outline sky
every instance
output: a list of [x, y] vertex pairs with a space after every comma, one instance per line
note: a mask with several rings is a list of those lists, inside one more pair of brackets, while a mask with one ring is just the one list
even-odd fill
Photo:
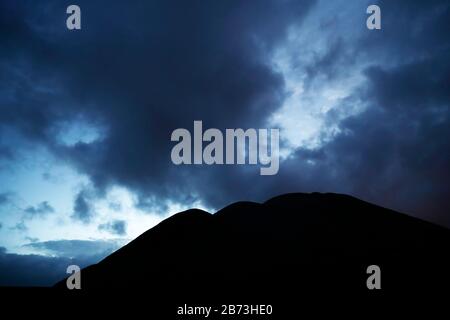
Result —
[[[84, 266], [96, 262], [172, 214], [195, 206], [212, 212], [238, 200], [263, 201], [286, 192], [329, 192], [344, 193], [450, 228], [449, 183], [450, 145], [450, 3], [444, 0], [414, 1], [316, 0], [206, 1], [202, 0], [106, 1], [0, 1], [0, 285], [50, 285], [64, 276], [66, 267], [72, 263]], [[252, 165], [173, 165], [170, 156], [172, 147], [171, 132], [179, 127], [193, 130], [194, 120], [202, 120], [204, 128], [279, 128], [281, 157], [278, 175], [259, 176], [259, 167]], [[381, 30], [370, 30], [366, 27], [367, 7], [376, 3], [381, 9]], [[66, 8], [75, 3], [81, 8], [81, 30], [68, 30]]]

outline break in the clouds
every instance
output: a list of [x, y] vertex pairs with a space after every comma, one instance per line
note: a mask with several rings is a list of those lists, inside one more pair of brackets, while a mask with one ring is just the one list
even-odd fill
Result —
[[[315, 1], [311, 0], [217, 1], [185, 1], [119, 2], [77, 1], [82, 11], [82, 30], [68, 31], [65, 25], [67, 3], [59, 1], [1, 2], [0, 7], [0, 177], [1, 244], [20, 253], [27, 237], [47, 241], [136, 236], [171, 212], [187, 207], [200, 205], [208, 209], [218, 208], [238, 200], [264, 200], [279, 193], [323, 191], [346, 193], [444, 225], [449, 226], [450, 96], [450, 4], [446, 1]], [[174, 166], [170, 159], [170, 133], [177, 128], [190, 128], [195, 120], [201, 120], [205, 128], [279, 128], [282, 154], [278, 175], [259, 176], [257, 168], [250, 166]], [[378, 4], [382, 12], [382, 30], [367, 30], [366, 24], [368, 4]]]

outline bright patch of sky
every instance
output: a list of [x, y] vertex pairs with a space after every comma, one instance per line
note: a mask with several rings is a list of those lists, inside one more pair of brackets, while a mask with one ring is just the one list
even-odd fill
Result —
[[[12, 146], [20, 146], [15, 152], [14, 158], [6, 161], [0, 168], [0, 194], [5, 201], [0, 202], [0, 247], [6, 247], [9, 252], [25, 254], [35, 253], [46, 255], [50, 253], [44, 249], [39, 250], [39, 246], [29, 246], [30, 243], [58, 240], [90, 240], [115, 241], [121, 244], [125, 244], [174, 213], [188, 209], [187, 207], [177, 203], [168, 203], [168, 210], [162, 214], [158, 212], [145, 212], [137, 206], [137, 199], [135, 195], [125, 188], [118, 186], [111, 187], [103, 197], [93, 196], [89, 198], [89, 204], [94, 214], [90, 222], [86, 224], [72, 218], [75, 197], [82, 190], [92, 188], [88, 177], [77, 172], [67, 164], [57, 159], [47, 150], [43, 147], [29, 142], [12, 131], [4, 130], [2, 134], [2, 143]], [[92, 126], [88, 122], [79, 120], [71, 123], [60, 123], [55, 126], [57, 141], [69, 147], [79, 143], [91, 143], [103, 137], [104, 132]], [[124, 221], [126, 234], [122, 235], [116, 234], [98, 226], [107, 225], [113, 221]], [[33, 216], [27, 215], [26, 209], [31, 207], [38, 208], [44, 208], [43, 201], [53, 209], [46, 213]], [[194, 206], [207, 210], [198, 201]]]
[[82, 117], [77, 117], [79, 118], [58, 123], [53, 129], [56, 132], [57, 142], [69, 147], [74, 145], [78, 143], [83, 143], [87, 144], [95, 142], [102, 139], [106, 134], [105, 129], [97, 124], [97, 125], [91, 123]]
[[[347, 1], [319, 1], [301, 24], [293, 27], [289, 31], [287, 39], [275, 52], [272, 59], [273, 68], [282, 74], [288, 94], [283, 106], [273, 114], [270, 120], [271, 126], [278, 127], [282, 130], [280, 138], [284, 140], [286, 148], [280, 151], [282, 156], [286, 157], [298, 148], [311, 149], [319, 148], [332, 139], [340, 132], [339, 123], [347, 117], [361, 112], [364, 108], [364, 103], [350, 99], [354, 91], [358, 89], [364, 81], [362, 71], [368, 64], [358, 59], [354, 53], [347, 49], [347, 43], [358, 40], [359, 32], [365, 31], [366, 8], [364, 3], [356, 4], [351, 4]], [[324, 70], [332, 70], [332, 74], [323, 72], [321, 67], [325, 63]], [[343, 55], [335, 55], [334, 52], [343, 52]], [[354, 28], [359, 25], [360, 29]]]

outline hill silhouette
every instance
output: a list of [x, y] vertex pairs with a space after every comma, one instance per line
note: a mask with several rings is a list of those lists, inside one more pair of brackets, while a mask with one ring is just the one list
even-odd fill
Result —
[[[296, 193], [275, 197], [263, 203], [237, 202], [213, 214], [197, 209], [192, 209], [173, 215], [95, 265], [89, 266], [81, 271], [82, 290], [136, 288], [153, 292], [194, 297], [205, 297], [217, 294], [231, 293], [235, 296], [250, 294], [261, 296], [277, 296], [289, 291], [328, 292], [339, 290], [369, 292], [366, 286], [367, 266], [375, 264], [381, 268], [382, 290], [389, 292], [430, 289], [444, 289], [448, 283], [450, 231], [442, 227], [344, 195], [315, 193], [309, 194]], [[67, 290], [64, 279], [55, 286]]]

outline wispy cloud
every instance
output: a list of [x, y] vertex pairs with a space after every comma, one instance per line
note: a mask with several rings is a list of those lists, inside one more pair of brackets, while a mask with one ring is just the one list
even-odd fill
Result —
[[92, 256], [98, 256], [105, 257], [119, 248], [126, 242], [123, 240], [52, 240], [54, 241], [34, 242], [24, 245], [27, 248], [36, 250], [36, 253], [61, 257], [72, 258], [78, 258]]

